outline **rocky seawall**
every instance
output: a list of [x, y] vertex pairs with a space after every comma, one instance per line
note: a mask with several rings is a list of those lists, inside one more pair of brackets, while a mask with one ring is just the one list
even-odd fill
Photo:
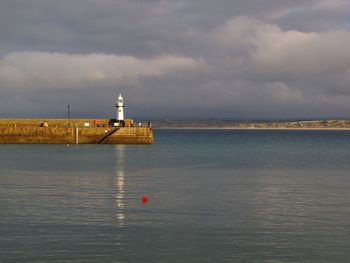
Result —
[[68, 122], [64, 120], [12, 119], [0, 120], [0, 143], [5, 144], [153, 144], [153, 133], [152, 128], [139, 126], [135, 127], [112, 127], [108, 125], [108, 120], [73, 119]]

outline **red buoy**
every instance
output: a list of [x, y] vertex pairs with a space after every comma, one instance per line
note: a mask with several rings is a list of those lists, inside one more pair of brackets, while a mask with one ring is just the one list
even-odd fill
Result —
[[142, 198], [142, 203], [145, 204], [147, 203], [149, 199], [147, 195], [144, 195]]

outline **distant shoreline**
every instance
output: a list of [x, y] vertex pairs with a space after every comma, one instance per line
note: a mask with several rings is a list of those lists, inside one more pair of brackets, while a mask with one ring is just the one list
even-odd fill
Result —
[[248, 128], [228, 127], [154, 127], [154, 129], [173, 129], [192, 130], [308, 130], [313, 131], [311, 130], [318, 131], [322, 130], [327, 131], [350, 131], [350, 128]]
[[289, 121], [261, 121], [263, 122], [255, 121], [219, 121], [205, 121], [195, 120], [191, 121], [171, 120], [166, 121], [153, 121], [152, 123], [154, 128], [169, 129], [220, 129], [243, 130], [344, 130], [342, 131], [350, 130], [350, 120], [311, 120]]
[[[210, 120], [155, 120], [151, 121], [152, 127], [156, 129], [201, 129], [242, 130], [299, 130], [310, 131], [314, 130], [323, 131], [346, 131], [350, 130], [350, 120], [346, 119], [341, 120], [335, 119], [337, 120], [310, 120], [288, 121], [242, 121]], [[50, 127], [67, 127], [67, 125], [72, 124], [76, 125], [83, 128], [86, 122], [93, 123], [98, 121], [98, 123], [107, 125], [109, 120], [110, 119], [39, 119], [0, 119], [0, 128], [38, 127], [43, 123], [47, 122]], [[134, 125], [138, 126], [138, 122]]]

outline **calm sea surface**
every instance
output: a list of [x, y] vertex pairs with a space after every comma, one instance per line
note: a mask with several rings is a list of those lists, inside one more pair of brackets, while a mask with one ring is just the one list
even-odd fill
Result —
[[[249, 131], [226, 130], [154, 130], [155, 144], [146, 146], [102, 145], [0, 145], [0, 262], [350, 262], [350, 131]], [[145, 205], [140, 201], [143, 195], [149, 196], [149, 202]]]

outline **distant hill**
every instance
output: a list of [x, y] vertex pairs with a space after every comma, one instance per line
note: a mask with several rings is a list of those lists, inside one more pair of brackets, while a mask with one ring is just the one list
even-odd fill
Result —
[[219, 121], [211, 120], [207, 121], [201, 120], [159, 120], [152, 122], [153, 127], [158, 128], [226, 128], [249, 129], [285, 129], [283, 128], [290, 129], [350, 129], [350, 120], [313, 120], [291, 121], [258, 121], [254, 122], [246, 121], [225, 121], [217, 120]]

